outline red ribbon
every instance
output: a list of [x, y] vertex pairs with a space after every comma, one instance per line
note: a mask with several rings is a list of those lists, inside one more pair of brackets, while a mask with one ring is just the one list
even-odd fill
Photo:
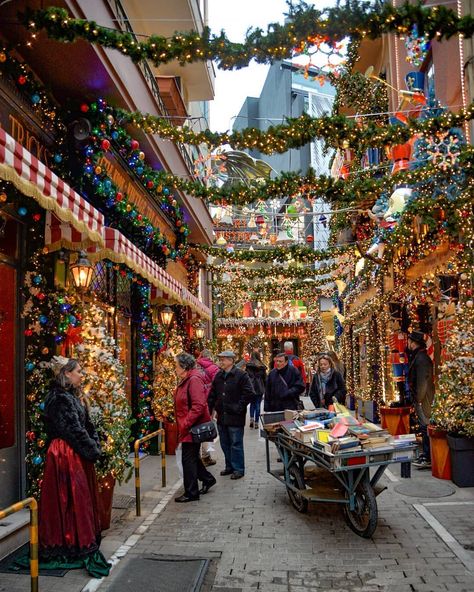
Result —
[[65, 339], [62, 345], [61, 351], [61, 355], [66, 356], [66, 353], [69, 347], [84, 342], [81, 335], [82, 327], [76, 327], [69, 325], [67, 330]]

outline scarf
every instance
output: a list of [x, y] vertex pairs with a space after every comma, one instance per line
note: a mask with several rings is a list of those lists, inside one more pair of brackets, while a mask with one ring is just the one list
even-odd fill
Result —
[[332, 368], [325, 372], [319, 372], [320, 383], [321, 387], [321, 391], [322, 395], [325, 395], [326, 391], [326, 386], [329, 381], [331, 378], [333, 373], [333, 369]]

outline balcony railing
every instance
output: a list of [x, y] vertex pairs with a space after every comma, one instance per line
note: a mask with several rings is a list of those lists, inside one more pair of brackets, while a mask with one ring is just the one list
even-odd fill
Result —
[[[161, 115], [170, 118], [171, 116], [166, 107], [160, 92], [159, 87], [154, 74], [147, 61], [143, 60], [138, 65], [158, 105]], [[125, 10], [120, 0], [108, 0], [108, 3], [115, 15], [117, 24], [121, 29], [126, 31], [131, 34], [138, 44], [139, 40], [131, 25]], [[194, 168], [194, 164], [185, 146], [181, 144], [177, 143], [176, 144], [191, 175], [193, 175]]]

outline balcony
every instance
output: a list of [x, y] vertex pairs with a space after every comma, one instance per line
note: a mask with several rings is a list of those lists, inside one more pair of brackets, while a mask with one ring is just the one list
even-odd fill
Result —
[[[136, 34], [149, 35], [158, 35], [170, 37], [177, 31], [195, 30], [201, 34], [205, 25], [205, 16], [201, 13], [200, 4], [205, 9], [207, 5], [207, 0], [200, 2], [196, 0], [175, 0], [171, 2], [167, 0], [120, 0], [122, 5], [130, 20], [130, 24]], [[174, 61], [154, 69], [156, 76], [180, 76], [182, 81], [182, 91], [185, 102], [210, 100], [214, 99], [215, 72], [211, 62], [195, 62], [182, 67], [178, 62]], [[116, 0], [109, 0], [110, 4], [114, 4]]]

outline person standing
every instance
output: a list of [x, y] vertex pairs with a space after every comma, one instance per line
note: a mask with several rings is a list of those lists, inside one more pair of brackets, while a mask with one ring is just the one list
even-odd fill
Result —
[[258, 429], [258, 425], [262, 399], [265, 392], [265, 385], [267, 372], [265, 364], [261, 361], [260, 349], [254, 347], [249, 361], [247, 362], [246, 369], [251, 381], [255, 394], [255, 395], [250, 404], [250, 428]]
[[284, 344], [284, 353], [287, 357], [288, 362], [290, 366], [292, 365], [298, 369], [301, 375], [304, 384], [306, 385], [307, 379], [304, 365], [300, 358], [294, 354], [294, 347], [293, 342], [287, 340]]
[[309, 395], [316, 408], [323, 407], [329, 408], [333, 403], [334, 396], [340, 404], [345, 404], [345, 400], [347, 391], [344, 379], [341, 373], [336, 370], [332, 358], [327, 354], [323, 354], [318, 359], [316, 367], [316, 371], [313, 377], [309, 392]]
[[48, 445], [39, 504], [39, 554], [42, 564], [51, 562], [51, 568], [58, 568], [58, 562], [64, 566], [77, 567], [82, 564], [93, 577], [101, 578], [109, 574], [110, 566], [99, 549], [101, 537], [98, 503], [98, 491], [94, 464], [98, 461], [101, 451], [98, 435], [89, 417], [87, 403], [81, 392], [82, 370], [77, 360], [54, 356], [50, 364], [55, 377], [44, 403], [43, 416], [46, 428]]
[[[176, 417], [178, 432], [178, 441], [182, 446], [182, 455], [184, 494], [175, 498], [175, 502], [184, 503], [199, 500], [200, 494], [206, 494], [216, 482], [215, 478], [204, 466], [200, 457], [200, 443], [193, 442], [190, 430], [193, 426], [207, 422], [211, 420], [208, 408], [208, 397], [201, 371], [196, 368], [196, 361], [193, 355], [182, 353], [175, 357], [176, 372], [179, 382], [174, 397], [175, 401]], [[202, 488], [199, 489], [198, 480], [202, 482]]]
[[[219, 367], [212, 361], [211, 352], [207, 349], [203, 349], [196, 360], [198, 367], [202, 369], [205, 386], [208, 394], [210, 391], [213, 379], [219, 371]], [[212, 466], [216, 464], [216, 460], [212, 458], [211, 453], [216, 451], [212, 442], [202, 442], [201, 457], [204, 466]]]
[[251, 401], [254, 395], [253, 388], [248, 374], [235, 366], [235, 353], [228, 350], [218, 354], [218, 359], [221, 369], [214, 378], [209, 396], [209, 408], [211, 412], [215, 410], [217, 414], [217, 424], [220, 438], [220, 442], [225, 458], [225, 468], [220, 474], [224, 476], [231, 475], [231, 479], [235, 480], [243, 477], [245, 473], [245, 465], [243, 439], [247, 406]]
[[296, 410], [299, 408], [300, 396], [305, 390], [305, 384], [299, 370], [294, 366], [289, 364], [287, 354], [281, 353], [274, 357], [275, 368], [269, 373], [266, 384], [264, 407], [265, 412], [278, 411], [282, 411], [286, 409]]
[[414, 331], [408, 335], [408, 383], [411, 395], [420, 425], [420, 430], [422, 434], [422, 453], [416, 462], [411, 463], [418, 469], [427, 469], [431, 468], [431, 459], [429, 437], [427, 431], [431, 414], [434, 395], [433, 363], [426, 350], [426, 345], [423, 333]]

